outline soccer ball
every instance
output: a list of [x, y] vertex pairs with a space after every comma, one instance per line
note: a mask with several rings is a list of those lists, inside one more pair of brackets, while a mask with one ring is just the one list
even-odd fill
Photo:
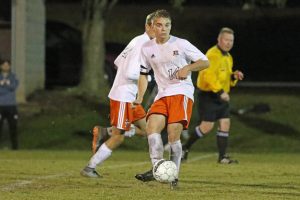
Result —
[[154, 164], [153, 171], [153, 175], [155, 179], [159, 182], [166, 183], [171, 182], [178, 178], [178, 170], [176, 165], [173, 161], [161, 159]]

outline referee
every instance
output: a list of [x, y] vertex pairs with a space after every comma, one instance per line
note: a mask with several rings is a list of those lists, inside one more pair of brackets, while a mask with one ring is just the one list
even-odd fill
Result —
[[237, 70], [233, 72], [232, 70], [233, 66], [233, 59], [229, 52], [233, 46], [234, 40], [234, 31], [229, 28], [225, 27], [220, 30], [217, 41], [217, 45], [214, 46], [207, 51], [206, 56], [208, 57], [210, 64], [209, 68], [199, 72], [197, 81], [198, 93], [198, 110], [200, 118], [200, 125], [196, 126], [194, 132], [189, 137], [187, 141], [183, 146], [182, 160], [187, 160], [188, 152], [191, 147], [199, 138], [203, 137], [211, 131], [216, 121], [219, 121], [216, 135], [218, 152], [219, 154], [218, 163], [225, 164], [237, 163], [237, 160], [233, 160], [228, 156], [226, 155], [230, 126], [229, 106], [230, 98], [229, 93], [231, 88], [237, 84], [238, 80], [242, 80], [244, 76], [242, 72]]

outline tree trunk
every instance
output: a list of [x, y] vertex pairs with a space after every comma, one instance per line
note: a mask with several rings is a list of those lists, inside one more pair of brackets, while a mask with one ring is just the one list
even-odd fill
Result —
[[104, 77], [104, 71], [105, 49], [104, 33], [105, 23], [105, 14], [110, 8], [106, 0], [83, 0], [83, 10], [84, 14], [83, 23], [83, 53], [83, 63], [81, 75], [81, 80], [79, 86], [79, 91], [85, 94], [88, 94], [92, 96], [98, 96], [102, 99], [106, 100], [109, 89], [108, 81]]
[[103, 93], [103, 90], [108, 87], [107, 81], [104, 78], [104, 69], [105, 47], [103, 38], [104, 26], [104, 19], [97, 19], [99, 20], [94, 19], [94, 20], [86, 22], [84, 26], [83, 37], [83, 62], [82, 75], [80, 85], [80, 89], [87, 93], [94, 94], [99, 93]]

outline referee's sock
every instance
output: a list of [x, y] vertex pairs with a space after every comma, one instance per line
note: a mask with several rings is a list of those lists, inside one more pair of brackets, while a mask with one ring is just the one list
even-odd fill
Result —
[[198, 139], [203, 137], [204, 136], [202, 132], [201, 131], [199, 126], [196, 126], [195, 128], [195, 132], [192, 133], [185, 144], [183, 146], [183, 150], [187, 150], [191, 148], [191, 147]]
[[217, 136], [217, 146], [219, 153], [219, 159], [222, 159], [226, 154], [226, 152], [228, 144], [228, 139], [229, 133], [227, 132], [221, 131], [217, 131], [216, 138]]

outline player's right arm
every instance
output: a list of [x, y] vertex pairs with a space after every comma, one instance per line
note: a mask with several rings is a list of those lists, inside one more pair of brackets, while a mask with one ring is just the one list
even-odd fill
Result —
[[143, 98], [147, 89], [148, 85], [148, 82], [147, 75], [143, 74], [141, 74], [138, 81], [138, 91], [137, 98], [134, 102], [134, 104], [141, 104], [143, 100]]
[[141, 53], [139, 58], [140, 68], [140, 74], [138, 82], [138, 91], [136, 100], [132, 103], [135, 104], [141, 104], [143, 100], [143, 98], [147, 89], [148, 85], [148, 81], [147, 77], [151, 68], [147, 60], [142, 47]]

